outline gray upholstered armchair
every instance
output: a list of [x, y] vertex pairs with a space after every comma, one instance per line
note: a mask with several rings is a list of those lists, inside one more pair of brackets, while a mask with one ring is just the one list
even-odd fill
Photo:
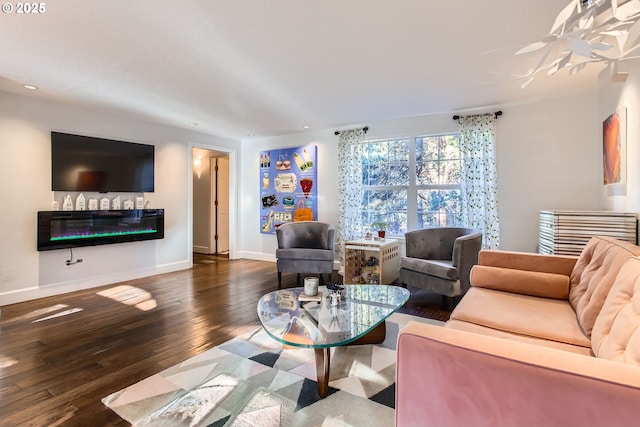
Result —
[[292, 272], [299, 273], [319, 274], [322, 284], [322, 274], [329, 274], [331, 279], [334, 261], [334, 248], [335, 232], [334, 227], [330, 224], [312, 221], [302, 221], [282, 224], [276, 230], [278, 246], [276, 253], [279, 289], [281, 285], [282, 272]]
[[478, 261], [478, 256], [482, 243], [482, 233], [474, 229], [464, 228], [449, 228], [444, 227], [416, 230], [405, 234], [406, 244], [406, 256], [401, 258], [399, 277], [403, 286], [411, 286], [420, 288], [426, 291], [442, 295], [448, 303], [451, 309], [460, 297], [466, 293], [470, 286], [469, 278], [471, 269]]

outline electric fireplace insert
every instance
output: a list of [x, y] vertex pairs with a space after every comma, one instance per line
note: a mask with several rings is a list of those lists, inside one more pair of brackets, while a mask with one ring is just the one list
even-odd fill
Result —
[[38, 226], [37, 247], [38, 251], [71, 248], [147, 240], [164, 239], [164, 209], [142, 209], [138, 210], [73, 211], [38, 211]]

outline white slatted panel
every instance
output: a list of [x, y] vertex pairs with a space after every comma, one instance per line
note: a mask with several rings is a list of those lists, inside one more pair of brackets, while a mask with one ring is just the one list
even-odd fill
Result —
[[544, 254], [579, 255], [586, 244], [593, 236], [608, 236], [636, 244], [637, 238], [637, 215], [633, 213], [609, 211], [554, 211], [544, 210], [540, 212], [539, 237], [539, 253]]

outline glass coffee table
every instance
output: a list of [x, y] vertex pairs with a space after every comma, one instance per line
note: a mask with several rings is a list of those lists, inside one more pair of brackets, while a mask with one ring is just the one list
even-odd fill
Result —
[[344, 285], [344, 296], [337, 305], [332, 305], [327, 287], [320, 287], [318, 298], [307, 301], [302, 288], [283, 289], [266, 294], [258, 302], [257, 311], [262, 326], [269, 335], [286, 346], [294, 347], [311, 348], [315, 350], [315, 357], [319, 397], [327, 397], [330, 368], [330, 348], [347, 345], [374, 344], [383, 342], [386, 335], [385, 319], [405, 304], [410, 294], [408, 290], [402, 287], [386, 285]]

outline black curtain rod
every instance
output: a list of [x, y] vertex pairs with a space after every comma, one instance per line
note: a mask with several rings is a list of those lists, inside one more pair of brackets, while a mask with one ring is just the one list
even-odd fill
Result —
[[[496, 119], [503, 114], [502, 111], [498, 111], [494, 113], [494, 118]], [[461, 116], [458, 115], [454, 115], [453, 118], [453, 120], [458, 120]]]
[[[366, 126], [361, 129], [364, 131], [365, 135], [366, 134], [369, 128]], [[338, 131], [335, 131], [334, 133], [336, 136], [340, 134], [342, 132]]]

